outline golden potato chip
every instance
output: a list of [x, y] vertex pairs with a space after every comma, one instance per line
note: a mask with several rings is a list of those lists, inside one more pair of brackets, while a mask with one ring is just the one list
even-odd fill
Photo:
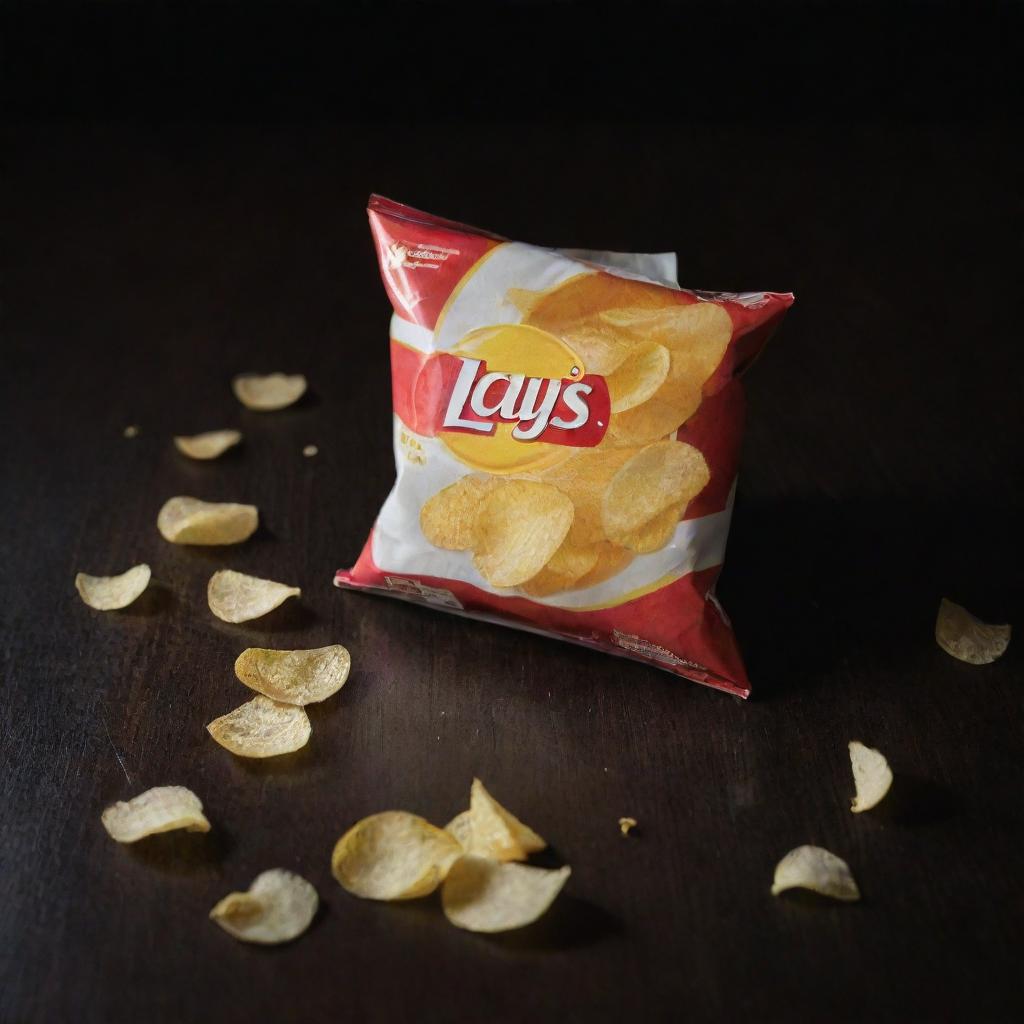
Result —
[[580, 547], [572, 545], [567, 539], [540, 572], [522, 585], [523, 591], [532, 596], [544, 596], [574, 587], [576, 582], [592, 570], [597, 563], [599, 552], [599, 544]]
[[470, 550], [476, 545], [478, 521], [484, 498], [502, 482], [488, 476], [475, 474], [463, 477], [435, 494], [423, 504], [420, 513], [421, 530], [428, 541], [437, 547], [452, 550]]
[[633, 552], [610, 542], [606, 542], [594, 546], [597, 552], [597, 559], [593, 568], [587, 574], [576, 581], [575, 589], [584, 589], [599, 584], [612, 577], [625, 568], [635, 557]]
[[278, 702], [260, 694], [231, 712], [207, 724], [207, 731], [216, 742], [236, 755], [251, 758], [266, 758], [293, 752], [305, 746], [311, 733], [311, 726], [307, 715], [302, 707]]
[[311, 884], [300, 876], [284, 869], [271, 869], [258, 875], [247, 892], [232, 892], [217, 903], [210, 913], [210, 918], [232, 936], [243, 941], [261, 944], [277, 944], [291, 941], [306, 931], [315, 916], [319, 903], [317, 892]]
[[651, 398], [665, 381], [670, 367], [670, 351], [658, 344], [652, 342], [637, 346], [630, 354], [606, 379], [610, 397], [612, 413], [620, 413], [639, 405]]
[[475, 778], [471, 787], [470, 818], [471, 852], [502, 861], [525, 860], [530, 853], [546, 849], [546, 841], [512, 814], [492, 797], [480, 780]]
[[621, 333], [609, 328], [605, 325], [597, 325], [587, 320], [569, 327], [561, 328], [559, 335], [581, 359], [588, 374], [596, 374], [607, 378], [616, 373], [629, 358], [634, 348], [632, 343], [622, 338]]
[[208, 604], [215, 616], [226, 622], [239, 623], [258, 618], [277, 608], [291, 596], [301, 596], [301, 588], [295, 587], [248, 575], [232, 570], [219, 570], [212, 575], [208, 584]]
[[816, 846], [806, 845], [790, 851], [776, 866], [771, 893], [775, 895], [792, 888], [803, 888], [841, 901], [855, 901], [860, 899], [859, 890], [847, 864], [829, 851]]
[[893, 782], [893, 775], [886, 759], [878, 750], [867, 747], [858, 741], [851, 741], [848, 746], [856, 792], [851, 807], [853, 814], [869, 810], [874, 807], [886, 796]]
[[169, 499], [160, 510], [157, 523], [159, 531], [166, 540], [176, 544], [223, 545], [239, 543], [249, 538], [258, 527], [258, 511], [255, 506], [243, 504], [206, 502], [192, 497], [180, 496]]
[[567, 539], [575, 547], [586, 547], [606, 540], [602, 523], [601, 512], [604, 494], [615, 475], [639, 449], [621, 448], [590, 448], [579, 450], [563, 463], [542, 474], [542, 480], [556, 487], [572, 500], [574, 508], [573, 520]]
[[338, 840], [332, 855], [332, 872], [337, 881], [350, 893], [363, 898], [392, 901], [418, 898], [434, 891], [447, 874], [452, 862], [463, 853], [459, 842], [452, 834], [433, 825], [421, 817], [402, 811], [387, 811], [360, 820]]
[[109, 577], [98, 577], [79, 572], [75, 578], [75, 586], [84, 603], [97, 610], [114, 610], [126, 607], [136, 600], [146, 589], [151, 579], [151, 570], [147, 564], [143, 563], [131, 568], [120, 575]]
[[511, 587], [520, 585], [536, 575], [552, 557], [564, 541], [573, 521], [573, 503], [566, 495], [550, 484], [523, 480], [505, 480], [485, 498], [480, 511], [473, 563], [482, 576], [494, 587]]
[[669, 376], [652, 398], [641, 404], [611, 417], [607, 434], [601, 445], [606, 448], [642, 446], [663, 439], [672, 434], [696, 412], [702, 400], [702, 389], [684, 377], [672, 378], [671, 371]]
[[198, 797], [189, 789], [179, 786], [161, 786], [149, 789], [128, 801], [120, 801], [106, 808], [102, 814], [102, 823], [110, 836], [119, 843], [133, 843], [147, 836], [179, 829], [197, 832], [209, 832], [210, 824], [202, 812], [203, 806]]
[[495, 933], [523, 927], [537, 920], [550, 906], [570, 876], [572, 870], [567, 866], [554, 870], [502, 862], [466, 853], [452, 864], [442, 889], [442, 905], [447, 919], [457, 927], [476, 932]]
[[302, 375], [286, 375], [278, 372], [263, 376], [251, 374], [245, 374], [234, 377], [232, 384], [233, 391], [240, 402], [249, 409], [259, 411], [273, 411], [282, 409], [291, 405], [303, 395], [307, 387], [306, 378]]
[[649, 445], [627, 461], [617, 473], [605, 491], [602, 502], [602, 522], [605, 533], [610, 540], [622, 544], [635, 539], [638, 530], [658, 514], [673, 506], [686, 504], [705, 487], [710, 478], [707, 464], [699, 450], [682, 442], [667, 440]]
[[248, 687], [278, 702], [303, 706], [307, 704], [323, 701], [338, 691], [348, 678], [351, 662], [349, 651], [343, 645], [333, 645], [322, 648], [305, 650], [278, 650], [251, 648], [245, 650], [237, 657], [234, 668], [237, 678]]
[[669, 507], [632, 532], [622, 535], [619, 539], [622, 546], [638, 554], [645, 554], [662, 549], [673, 536], [686, 506], [685, 502]]
[[636, 819], [628, 816], [626, 817], [620, 817], [619, 822], [620, 831], [623, 837], [627, 837], [630, 833], [631, 830], [637, 827], [638, 823]]
[[466, 852], [470, 852], [472, 841], [472, 819], [470, 810], [466, 810], [457, 815], [445, 826], [445, 830], [454, 836]]
[[545, 291], [532, 293], [521, 289], [509, 289], [505, 297], [521, 311], [525, 322], [560, 336], [566, 330], [570, 330], [582, 323], [601, 324], [600, 314], [604, 311], [616, 309], [655, 310], [665, 307], [674, 308], [677, 296], [646, 283], [606, 273], [581, 273]]
[[935, 637], [939, 646], [954, 658], [967, 663], [978, 665], [992, 663], [1004, 653], [1010, 641], [1011, 625], [991, 625], [982, 622], [961, 606], [943, 598], [940, 604], [935, 629]]
[[198, 460], [210, 460], [215, 459], [242, 440], [241, 432], [231, 429], [226, 429], [206, 432], [191, 436], [174, 436], [174, 443], [178, 450], [189, 457]]

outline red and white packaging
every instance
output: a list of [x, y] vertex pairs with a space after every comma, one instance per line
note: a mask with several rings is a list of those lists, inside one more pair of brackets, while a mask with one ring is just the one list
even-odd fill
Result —
[[546, 249], [514, 242], [373, 195], [368, 212], [385, 288], [394, 310], [390, 328], [396, 480], [355, 566], [336, 573], [337, 586], [381, 593], [467, 616], [537, 632], [640, 661], [745, 698], [751, 689], [729, 622], [713, 593], [725, 554], [745, 408], [740, 378], [793, 303], [793, 294], [687, 292], [675, 282], [675, 254], [646, 255]]

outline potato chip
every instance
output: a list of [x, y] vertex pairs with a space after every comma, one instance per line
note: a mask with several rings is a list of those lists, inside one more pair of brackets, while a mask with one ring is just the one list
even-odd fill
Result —
[[581, 547], [572, 545], [567, 539], [540, 572], [522, 585], [523, 591], [532, 596], [543, 596], [572, 588], [577, 581], [593, 570], [598, 560], [600, 545], [592, 545]]
[[462, 854], [462, 847], [452, 834], [433, 825], [421, 817], [402, 811], [387, 811], [360, 820], [338, 840], [332, 855], [332, 874], [348, 892], [363, 898], [392, 901], [419, 898], [435, 890], [447, 874], [452, 862]]
[[315, 457], [319, 452], [318, 446], [310, 444], [303, 447], [302, 453], [305, 457], [310, 458]]
[[249, 409], [259, 411], [276, 411], [292, 405], [304, 394], [307, 388], [306, 378], [302, 375], [286, 375], [278, 372], [263, 376], [251, 374], [245, 374], [234, 377], [232, 384], [233, 391], [240, 402]]
[[546, 849], [546, 841], [518, 819], [492, 797], [480, 780], [475, 778], [472, 783], [469, 815], [471, 837], [470, 848], [472, 852], [502, 861], [525, 860], [530, 853]]
[[277, 944], [292, 941], [308, 929], [318, 909], [319, 901], [315, 888], [302, 877], [284, 869], [272, 869], [259, 874], [246, 892], [232, 892], [218, 902], [209, 915], [221, 928], [239, 940], [261, 944]]
[[609, 542], [596, 545], [597, 557], [594, 567], [587, 574], [576, 581], [574, 589], [585, 589], [599, 584], [621, 572], [635, 557], [633, 552]]
[[521, 928], [537, 920], [550, 906], [570, 876], [572, 870], [567, 866], [554, 870], [510, 863], [503, 863], [471, 854], [464, 854], [452, 865], [445, 880], [441, 896], [444, 912], [449, 921], [457, 927], [476, 932], [495, 933]]
[[669, 507], [633, 532], [625, 534], [619, 538], [622, 546], [638, 554], [647, 554], [661, 549], [672, 539], [686, 506], [686, 502]]
[[238, 444], [242, 439], [241, 432], [231, 429], [225, 429], [206, 432], [191, 436], [174, 436], [174, 443], [178, 450], [190, 458], [198, 460], [211, 460], [218, 457], [230, 448]]
[[236, 755], [251, 758], [266, 758], [293, 752], [305, 746], [311, 733], [311, 726], [305, 710], [299, 706], [278, 702], [260, 694], [251, 700], [207, 725], [207, 731], [216, 742]]
[[179, 786], [161, 786], [149, 789], [128, 801], [120, 801], [106, 808], [102, 814], [101, 821], [110, 836], [119, 843], [133, 843], [147, 836], [179, 829], [196, 832], [208, 832], [211, 825], [202, 812], [203, 806], [198, 797], [189, 789]]
[[466, 852], [470, 852], [472, 844], [472, 818], [470, 810], [466, 810], [457, 815], [445, 826], [445, 830], [454, 836]]
[[602, 502], [602, 522], [605, 533], [610, 540], [624, 544], [636, 538], [638, 530], [653, 517], [673, 506], [687, 503], [705, 487], [710, 477], [706, 461], [699, 450], [682, 442], [667, 440], [649, 445], [628, 460], [616, 474], [605, 491]]
[[615, 475], [639, 449], [617, 448], [590, 448], [580, 450], [560, 465], [543, 473], [542, 480], [555, 486], [572, 500], [574, 508], [573, 522], [566, 540], [578, 548], [606, 541], [601, 515], [604, 494]]
[[123, 436], [127, 439], [133, 439], [139, 436], [140, 432], [140, 428], [136, 425], [127, 425], [123, 431]]
[[234, 668], [237, 678], [248, 687], [278, 702], [303, 706], [307, 704], [323, 701], [338, 691], [348, 678], [351, 662], [349, 651], [343, 645], [333, 645], [322, 648], [305, 650], [278, 650], [251, 648], [245, 650], [237, 657]]
[[301, 595], [301, 588], [294, 587], [231, 570], [219, 570], [212, 575], [208, 584], [208, 604], [215, 616], [226, 622], [239, 623], [258, 618], [277, 608], [290, 597]]
[[992, 663], [1004, 653], [1010, 641], [1011, 625], [991, 625], [982, 622], [961, 606], [943, 598], [940, 604], [935, 629], [935, 637], [939, 646], [949, 654], [960, 661], [977, 665]]
[[618, 414], [641, 404], [651, 398], [665, 381], [670, 367], [670, 351], [661, 345], [652, 342], [638, 346], [606, 379], [611, 401], [611, 412]]
[[192, 497], [180, 496], [169, 499], [159, 511], [157, 526], [162, 536], [171, 543], [202, 545], [223, 545], [239, 543], [249, 538], [258, 527], [258, 510], [254, 505], [206, 502]]
[[851, 741], [848, 746], [856, 793], [851, 805], [851, 812], [858, 813], [869, 810], [874, 807], [886, 796], [893, 782], [893, 775], [886, 759], [878, 750], [867, 747], [858, 741]]
[[420, 524], [423, 534], [430, 543], [438, 547], [450, 550], [471, 550], [477, 542], [477, 529], [480, 512], [484, 499], [500, 482], [491, 477], [480, 475], [467, 475], [441, 490], [424, 503], [420, 511]]
[[841, 901], [855, 901], [860, 899], [860, 892], [847, 864], [829, 851], [817, 846], [804, 845], [789, 852], [776, 867], [771, 891], [774, 896], [791, 888], [803, 888]]
[[636, 828], [638, 824], [637, 819], [627, 816], [619, 818], [619, 824], [621, 835], [625, 837], [629, 835], [631, 830]]
[[564, 541], [573, 521], [573, 503], [567, 496], [550, 484], [523, 480], [505, 480], [485, 498], [480, 511], [474, 555], [474, 564], [483, 577], [494, 587], [511, 587], [520, 585], [539, 573]]
[[648, 444], [671, 435], [697, 411], [702, 400], [702, 390], [683, 376], [673, 378], [671, 369], [669, 376], [652, 398], [641, 404], [612, 417], [606, 437], [602, 443], [604, 447], [634, 447]]
[[151, 579], [151, 570], [147, 564], [143, 563], [131, 568], [120, 575], [109, 577], [98, 577], [79, 572], [75, 578], [75, 586], [84, 603], [97, 610], [114, 610], [126, 607], [136, 600], [146, 589]]

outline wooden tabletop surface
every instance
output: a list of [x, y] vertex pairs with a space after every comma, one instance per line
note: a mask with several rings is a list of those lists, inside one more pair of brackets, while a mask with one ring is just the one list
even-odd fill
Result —
[[[39, 126], [14, 130], [5, 174], [0, 619], [3, 769], [0, 782], [0, 1021], [27, 1022], [1006, 1020], [1022, 1014], [1022, 636], [996, 665], [972, 668], [945, 655], [931, 637], [936, 609], [945, 594], [989, 621], [1022, 624], [1022, 334], [1019, 295], [1024, 208], [1019, 147], [1000, 125], [448, 124], [177, 127]], [[386, 302], [364, 220], [371, 190], [536, 244], [679, 252], [681, 284], [698, 288], [795, 290], [797, 305], [748, 378], [749, 414], [736, 508], [720, 596], [734, 621], [756, 690], [748, 703], [635, 664], [547, 639], [332, 587], [333, 571], [352, 563], [393, 480]], [[404, 905], [368, 903], [345, 894], [329, 873], [332, 844], [360, 816], [406, 808], [441, 824], [465, 806], [473, 776], [553, 844], [546, 863], [572, 865], [572, 879], [547, 918], [522, 932], [489, 938], [451, 928], [434, 896]], [[340, 641], [352, 650], [353, 672], [339, 696], [310, 710], [313, 738], [300, 753], [265, 762], [242, 761], [210, 741], [204, 725], [247, 699], [231, 664], [245, 646], [311, 647]], [[215, 901], [275, 865], [299, 871], [317, 887], [323, 907], [307, 935], [270, 950], [237, 943], [206, 918]], [[171, 782], [201, 795], [214, 830], [117, 846], [99, 824], [107, 804]], [[175, 494], [257, 503], [263, 526], [247, 544], [223, 550], [171, 546], [155, 530], [158, 508]], [[769, 894], [776, 860], [800, 843], [821, 844], [848, 860], [864, 895], [854, 906]], [[304, 595], [262, 621], [230, 626], [210, 616], [205, 581], [221, 566], [301, 585]], [[248, 413], [230, 394], [232, 374], [279, 369], [308, 375], [312, 393], [284, 413]], [[113, 574], [143, 560], [153, 567], [154, 585], [124, 612], [93, 612], [75, 596], [74, 573]], [[897, 774], [893, 795], [875, 813], [850, 814], [849, 739], [881, 748]], [[188, 462], [172, 448], [172, 435], [233, 426], [245, 443], [215, 463]], [[618, 834], [623, 814], [640, 822], [629, 839]]]

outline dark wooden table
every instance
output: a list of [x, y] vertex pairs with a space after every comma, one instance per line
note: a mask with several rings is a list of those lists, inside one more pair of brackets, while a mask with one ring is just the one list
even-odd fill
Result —
[[[1005, 1020], [1022, 1014], [1021, 637], [998, 664], [977, 669], [949, 659], [931, 639], [937, 602], [946, 594], [991, 621], [1022, 623], [1022, 165], [1006, 125], [445, 125], [250, 127], [27, 127], [13, 131], [5, 182], [2, 399], [3, 514], [0, 589], [3, 772], [0, 776], [0, 1018], [5, 1022], [238, 1021]], [[719, 594], [738, 628], [756, 690], [748, 704], [641, 666], [549, 640], [332, 588], [333, 571], [352, 562], [392, 481], [386, 303], [363, 216], [371, 189], [535, 243], [678, 252], [685, 286], [795, 290], [798, 304], [748, 379], [749, 421], [730, 548]], [[449, 927], [435, 898], [383, 906], [347, 896], [329, 874], [331, 845], [354, 820], [383, 808], [407, 808], [442, 823], [464, 806], [473, 775], [546, 837], [574, 875], [551, 915], [525, 932], [489, 939]], [[310, 710], [314, 737], [298, 755], [249, 764], [213, 744], [203, 726], [245, 699], [231, 663], [244, 646], [300, 646], [348, 644], [354, 672], [338, 698]], [[324, 908], [309, 933], [289, 947], [263, 949], [236, 943], [205, 918], [218, 898], [273, 865], [298, 870], [317, 886]], [[111, 842], [98, 820], [106, 804], [167, 782], [194, 787], [215, 826], [207, 837], [171, 833], [127, 848]], [[170, 546], [155, 531], [158, 507], [179, 493], [258, 503], [265, 526], [246, 545], [219, 551]], [[865, 898], [841, 906], [768, 893], [775, 861], [801, 843], [822, 844], [849, 860]], [[222, 565], [302, 585], [304, 596], [263, 621], [233, 627], [210, 617], [205, 580]], [[234, 402], [228, 381], [239, 370], [306, 372], [313, 393], [286, 413], [253, 415]], [[156, 581], [139, 603], [120, 613], [94, 613], [76, 598], [74, 572], [114, 573], [145, 560]], [[851, 815], [850, 738], [882, 748], [898, 776], [892, 799], [874, 814]], [[245, 431], [245, 445], [215, 464], [189, 463], [172, 449], [171, 435], [227, 426]], [[619, 836], [620, 814], [641, 822], [635, 838]]]

